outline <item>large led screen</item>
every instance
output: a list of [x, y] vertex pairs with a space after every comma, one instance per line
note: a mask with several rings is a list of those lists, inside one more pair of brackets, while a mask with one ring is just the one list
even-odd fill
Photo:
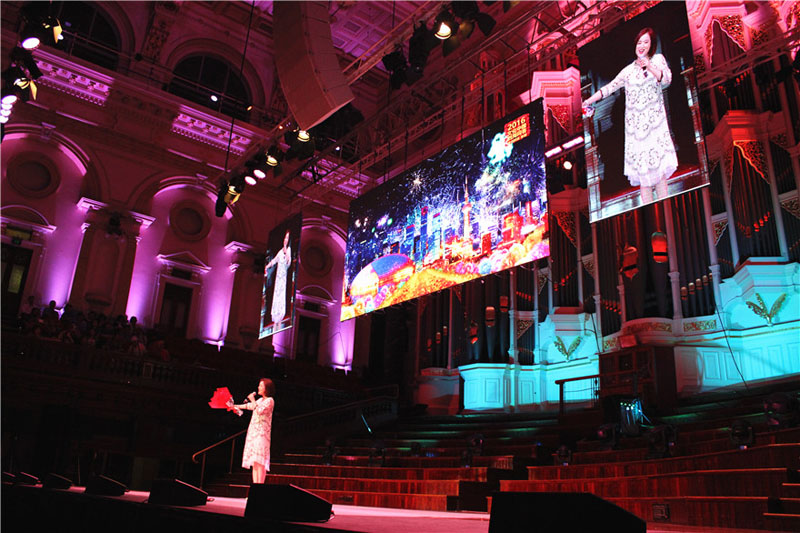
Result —
[[702, 133], [699, 129], [699, 112], [690, 69], [694, 63], [685, 3], [681, 2], [662, 2], [583, 46], [578, 51], [583, 91], [585, 124], [587, 129], [585, 141], [591, 222], [630, 210], [708, 184]]
[[302, 224], [302, 215], [299, 213], [286, 219], [273, 229], [269, 235], [265, 260], [264, 277], [262, 296], [260, 331], [259, 338], [263, 338], [292, 327], [294, 312], [296, 276]]
[[549, 254], [542, 101], [538, 100], [446, 149], [369, 192], [351, 203], [343, 290], [342, 321], [347, 319], [525, 263]]

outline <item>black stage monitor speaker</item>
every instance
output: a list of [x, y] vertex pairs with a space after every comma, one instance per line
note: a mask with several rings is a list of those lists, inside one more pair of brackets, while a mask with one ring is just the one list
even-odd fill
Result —
[[53, 473], [48, 473], [45, 477], [43, 481], [43, 488], [48, 489], [57, 489], [64, 490], [69, 489], [72, 485], [72, 481], [69, 479], [60, 475]]
[[629, 533], [646, 533], [646, 522], [634, 515], [590, 493], [526, 492], [494, 492], [492, 498], [489, 533], [580, 533], [606, 530]]
[[148, 501], [150, 504], [181, 506], [200, 506], [206, 504], [208, 497], [208, 493], [198, 488], [177, 479], [154, 479]]
[[252, 484], [250, 487], [244, 516], [248, 519], [260, 519], [297, 522], [323, 522], [329, 520], [332, 514], [332, 504], [325, 500], [301, 488], [292, 485]]
[[15, 483], [19, 484], [30, 485], [36, 485], [40, 483], [39, 478], [31, 474], [24, 472], [16, 472], [16, 478]]
[[127, 488], [124, 484], [102, 475], [90, 476], [86, 484], [86, 488], [85, 492], [88, 494], [108, 496], [122, 496], [126, 492]]

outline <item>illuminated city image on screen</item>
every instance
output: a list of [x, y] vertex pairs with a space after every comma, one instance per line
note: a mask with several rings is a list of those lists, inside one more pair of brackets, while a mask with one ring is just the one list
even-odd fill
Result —
[[341, 319], [347, 319], [535, 260], [549, 254], [545, 173], [543, 113], [541, 100], [537, 100], [419, 164], [351, 203]]

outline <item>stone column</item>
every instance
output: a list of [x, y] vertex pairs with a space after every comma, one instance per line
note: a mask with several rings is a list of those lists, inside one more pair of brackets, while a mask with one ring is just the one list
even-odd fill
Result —
[[226, 330], [225, 344], [241, 348], [244, 344], [240, 330], [240, 311], [243, 307], [242, 299], [247, 280], [246, 279], [252, 271], [253, 260], [251, 254], [252, 246], [235, 241], [231, 241], [226, 247], [226, 249], [233, 252], [229, 268], [234, 273], [234, 277]]

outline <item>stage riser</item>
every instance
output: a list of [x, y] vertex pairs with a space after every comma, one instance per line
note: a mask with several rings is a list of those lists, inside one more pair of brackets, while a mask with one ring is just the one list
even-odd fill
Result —
[[525, 481], [500, 481], [501, 491], [564, 492], [590, 492], [603, 498], [636, 497], [722, 496], [777, 496], [777, 490], [781, 483], [789, 481], [789, 469], [754, 469], [739, 471], [690, 472], [652, 476], [582, 480]]
[[746, 468], [756, 465], [763, 467], [776, 467], [787, 466], [796, 468], [800, 467], [800, 444], [783, 444], [751, 448], [747, 450], [730, 450], [710, 455], [636, 462], [612, 462], [600, 464], [544, 467], [532, 467], [528, 469], [529, 479], [542, 481], [564, 479], [605, 478], [683, 472], [698, 470]]
[[[538, 447], [530, 444], [524, 445], [490, 446], [485, 445], [482, 450], [482, 454], [488, 456], [514, 455], [525, 457], [530, 457], [537, 453]], [[469, 449], [465, 442], [446, 447], [429, 447], [423, 445], [420, 455], [431, 454], [438, 457], [460, 457], [463, 452]], [[339, 455], [358, 455], [369, 456], [374, 446], [344, 446], [337, 448]], [[386, 443], [386, 457], [407, 457], [411, 455], [410, 446], [396, 447], [392, 444]], [[327, 449], [323, 446], [319, 446], [311, 450], [317, 454], [322, 455]]]
[[458, 495], [459, 480], [427, 481], [385, 480], [376, 480], [289, 476], [274, 475], [269, 474], [265, 483], [272, 484], [293, 484], [308, 490], [330, 490], [354, 492], [365, 492], [428, 495], [435, 494]]
[[343, 492], [324, 490], [310, 490], [316, 495], [327, 500], [336, 505], [349, 505], [390, 508], [441, 511], [448, 511], [448, 496], [444, 495], [391, 494], [373, 493]]
[[[638, 449], [607, 450], [590, 452], [580, 451], [573, 453], [574, 463], [581, 464], [634, 461], [647, 459], [647, 441], [643, 438], [632, 439], [622, 438], [619, 444], [625, 448], [635, 444], [642, 447]], [[735, 448], [729, 437], [729, 431], [719, 433], [719, 437], [713, 440], [697, 441], [687, 444], [686, 441], [692, 441], [691, 434], [679, 433], [673, 455], [680, 456], [702, 455], [706, 454], [729, 451]], [[756, 434], [755, 445], [759, 446], [771, 444], [787, 444], [800, 442], [800, 427], [786, 430]], [[593, 446], [601, 446], [596, 441]], [[585, 443], [578, 448], [586, 448]]]
[[[776, 527], [777, 521], [772, 521], [764, 516], [768, 508], [768, 498], [712, 497], [694, 497], [692, 498], [603, 498], [606, 500], [632, 513], [658, 528], [658, 524], [730, 528], [741, 529], [755, 529], [771, 531], [792, 531], [781, 527]], [[655, 510], [659, 510], [668, 509], [669, 519], [665, 520], [655, 514]], [[491, 513], [491, 496], [488, 507]]]
[[[411, 457], [387, 457], [384, 466], [388, 467], [433, 468], [454, 468], [464, 466], [461, 457], [421, 457], [417, 458]], [[513, 456], [474, 456], [472, 462], [472, 466], [502, 468], [513, 468]], [[370, 462], [379, 464], [382, 462], [380, 457], [371, 459], [364, 456], [345, 456], [337, 455], [332, 464], [339, 466], [370, 466]], [[284, 460], [299, 464], [322, 464], [322, 456], [306, 454], [285, 454]]]
[[323, 465], [307, 465], [274, 463], [271, 469], [271, 474], [309, 476], [340, 477], [371, 479], [397, 479], [420, 480], [457, 480], [486, 481], [487, 467], [457, 468], [407, 468], [357, 467], [327, 466]]

